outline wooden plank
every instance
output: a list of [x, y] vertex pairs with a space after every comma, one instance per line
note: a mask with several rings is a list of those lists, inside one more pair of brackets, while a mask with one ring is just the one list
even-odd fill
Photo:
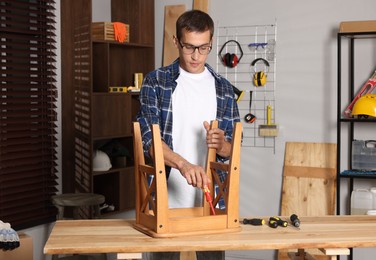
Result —
[[[289, 216], [296, 213], [299, 216], [311, 216], [334, 215], [336, 202], [336, 145], [327, 143], [286, 142], [284, 169], [281, 206], [281, 215]], [[316, 258], [328, 259], [329, 258], [317, 249], [313, 250], [308, 250], [307, 254], [314, 256]], [[278, 254], [278, 259], [284, 259], [288, 252], [284, 250], [280, 250]]]
[[178, 18], [186, 9], [185, 5], [168, 5], [170, 6], [165, 6], [164, 29], [163, 53], [163, 66], [166, 66], [172, 63], [179, 55], [178, 50], [174, 44], [173, 39], [173, 37], [176, 33], [176, 21]]
[[209, 1], [210, 0], [194, 0], [193, 3], [193, 9], [198, 10], [200, 10], [204, 12], [208, 13]]
[[285, 166], [284, 169], [284, 176], [302, 177], [315, 178], [323, 178], [327, 179], [336, 178], [336, 173], [334, 168], [324, 168], [312, 167], [292, 166]]
[[326, 255], [349, 255], [350, 253], [350, 249], [348, 248], [320, 248], [320, 252], [321, 251]]
[[142, 253], [121, 253], [117, 254], [117, 260], [130, 259], [142, 259]]
[[[288, 142], [286, 145], [284, 167], [281, 214], [284, 215], [290, 215], [294, 213], [300, 215], [310, 216], [315, 215], [331, 215], [335, 214], [336, 178], [336, 145], [328, 143], [316, 143]], [[303, 173], [299, 174], [297, 173], [300, 169]]]
[[286, 142], [285, 158], [284, 165], [289, 166], [303, 166], [325, 168], [336, 168], [336, 144], [326, 143], [317, 143], [295, 142]]

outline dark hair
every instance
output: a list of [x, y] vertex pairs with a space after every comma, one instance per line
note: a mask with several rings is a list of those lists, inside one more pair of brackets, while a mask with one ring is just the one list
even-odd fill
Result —
[[206, 13], [202, 11], [198, 10], [192, 10], [184, 12], [177, 20], [176, 23], [176, 36], [179, 41], [182, 37], [182, 33], [183, 29], [184, 29], [189, 32], [204, 32], [209, 30], [210, 32], [210, 39], [212, 39], [214, 32], [214, 23], [211, 17]]

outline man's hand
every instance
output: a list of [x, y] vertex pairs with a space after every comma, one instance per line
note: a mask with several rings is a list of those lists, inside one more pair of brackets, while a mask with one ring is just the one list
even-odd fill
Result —
[[210, 183], [210, 181], [207, 176], [204, 168], [200, 166], [192, 164], [187, 161], [186, 161], [179, 165], [179, 170], [183, 176], [187, 181], [187, 183], [195, 187], [200, 188], [207, 187]]
[[[179, 170], [182, 175], [187, 181], [188, 184], [201, 189], [202, 188], [210, 185], [210, 180], [206, 174], [206, 172], [204, 168], [200, 166], [192, 164], [178, 154], [174, 152], [170, 149], [166, 143], [162, 142], [162, 145], [165, 163], [169, 166]], [[149, 151], [150, 155], [153, 157], [153, 152], [152, 147]]]
[[203, 125], [207, 132], [206, 137], [206, 142], [208, 146], [208, 148], [212, 148], [216, 149], [216, 153], [221, 156], [223, 157], [227, 157], [230, 155], [231, 149], [231, 144], [227, 141], [225, 140], [225, 136], [224, 131], [218, 128], [210, 129], [210, 124], [206, 121], [204, 121]]

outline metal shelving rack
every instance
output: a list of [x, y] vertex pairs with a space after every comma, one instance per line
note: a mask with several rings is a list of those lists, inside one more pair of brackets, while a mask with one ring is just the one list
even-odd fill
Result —
[[[376, 40], [376, 31], [372, 32], [339, 32], [337, 35], [337, 62], [338, 66], [337, 75], [337, 86], [338, 90], [337, 97], [337, 214], [341, 214], [340, 203], [340, 193], [341, 179], [345, 177], [348, 181], [348, 189], [351, 193], [354, 187], [354, 179], [361, 178], [376, 178], [376, 172], [362, 172], [361, 174], [351, 173], [352, 157], [352, 142], [354, 139], [355, 125], [358, 123], [368, 123], [366, 124], [376, 123], [376, 118], [368, 119], [347, 118], [343, 116], [342, 98], [343, 94], [342, 90], [347, 88], [348, 92], [347, 94], [349, 98], [347, 105], [354, 99], [355, 95], [354, 85], [355, 71], [354, 65], [355, 51], [355, 41], [366, 39]], [[344, 40], [347, 40], [348, 48], [348, 71], [348, 86], [343, 86], [346, 84], [342, 84], [342, 72], [343, 68], [342, 63], [342, 51], [343, 53], [342, 45]], [[341, 169], [341, 154], [347, 151], [347, 169]], [[347, 142], [342, 147], [342, 131], [345, 127], [345, 132], [343, 132], [344, 138], [346, 138], [345, 134], [347, 134]], [[350, 209], [350, 195], [347, 201], [348, 205], [348, 209]], [[351, 248], [351, 253], [348, 259], [353, 259], [353, 253]]]

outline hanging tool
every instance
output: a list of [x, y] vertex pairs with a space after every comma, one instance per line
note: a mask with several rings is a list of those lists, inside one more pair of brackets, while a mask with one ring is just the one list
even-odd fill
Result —
[[267, 109], [266, 107], [267, 113], [267, 124], [261, 125], [259, 127], [259, 135], [262, 136], [270, 137], [277, 136], [278, 134], [278, 128], [276, 124], [272, 124], [271, 122], [272, 114], [272, 109], [271, 105], [267, 105]]
[[300, 226], [300, 220], [296, 214], [292, 214], [290, 217], [291, 223], [292, 221], [293, 226], [298, 227]]
[[256, 116], [251, 113], [252, 100], [253, 92], [254, 91], [250, 91], [250, 95], [249, 108], [249, 113], [245, 115], [245, 117], [244, 118], [247, 123], [252, 123], [256, 120]]
[[283, 220], [280, 218], [276, 216], [272, 216], [274, 217], [270, 217], [269, 222], [269, 223], [272, 222], [276, 222], [277, 224], [277, 226], [287, 227], [288, 223], [288, 222]]
[[211, 211], [213, 215], [216, 215], [215, 212], [212, 202], [213, 200], [211, 196], [209, 188], [206, 185], [203, 190], [204, 190], [205, 197], [207, 202], [209, 203], [211, 210]]
[[257, 226], [259, 225], [263, 225], [265, 224], [265, 220], [263, 219], [254, 218], [250, 219], [243, 219], [243, 224], [248, 224]]
[[239, 103], [242, 98], [244, 94], [244, 91], [240, 90], [233, 85], [232, 86], [233, 90], [236, 97], [236, 102]]

